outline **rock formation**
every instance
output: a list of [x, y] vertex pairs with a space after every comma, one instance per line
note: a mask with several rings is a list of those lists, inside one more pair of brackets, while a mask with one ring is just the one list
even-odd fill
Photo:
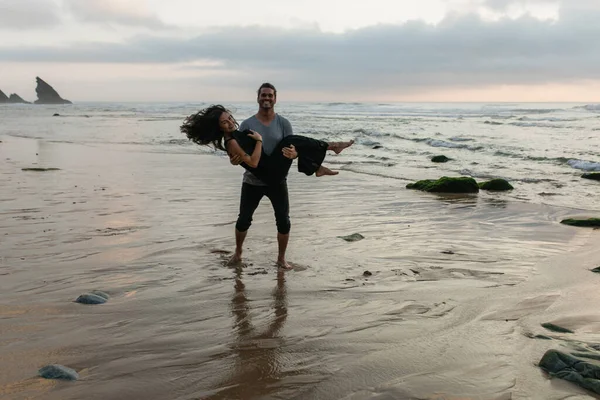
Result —
[[10, 100], [9, 99], [0, 89], [0, 104], [2, 103], [6, 103]]
[[9, 103], [16, 103], [31, 104], [31, 103], [26, 101], [23, 99], [18, 95], [14, 93], [12, 94], [11, 94], [8, 100]]
[[61, 98], [54, 88], [40, 78], [36, 77], [37, 86], [36, 91], [38, 98], [35, 102], [35, 104], [72, 104], [72, 102]]

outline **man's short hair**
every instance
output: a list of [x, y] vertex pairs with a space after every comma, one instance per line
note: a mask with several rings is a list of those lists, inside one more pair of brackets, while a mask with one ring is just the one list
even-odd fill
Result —
[[275, 96], [277, 95], [277, 91], [275, 87], [271, 83], [265, 82], [267, 83], [263, 83], [259, 88], [257, 92], [257, 96], [260, 96], [261, 90], [264, 88], [268, 88], [273, 90]]

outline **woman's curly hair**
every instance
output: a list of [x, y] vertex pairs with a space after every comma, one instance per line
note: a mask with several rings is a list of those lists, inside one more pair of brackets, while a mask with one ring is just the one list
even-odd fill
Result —
[[225, 150], [223, 143], [223, 133], [219, 124], [219, 118], [223, 112], [232, 113], [221, 105], [212, 105], [193, 114], [186, 118], [180, 128], [181, 132], [185, 134], [188, 139], [200, 145], [211, 145], [216, 149]]

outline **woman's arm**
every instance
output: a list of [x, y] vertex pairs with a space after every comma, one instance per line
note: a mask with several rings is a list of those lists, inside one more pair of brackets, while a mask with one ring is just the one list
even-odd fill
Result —
[[240, 146], [236, 140], [229, 140], [227, 144], [227, 149], [230, 159], [236, 156], [244, 163], [248, 165], [249, 167], [256, 168], [259, 162], [261, 156], [262, 150], [262, 138], [259, 133], [254, 132], [248, 135], [257, 141], [253, 151], [252, 155], [248, 155]]

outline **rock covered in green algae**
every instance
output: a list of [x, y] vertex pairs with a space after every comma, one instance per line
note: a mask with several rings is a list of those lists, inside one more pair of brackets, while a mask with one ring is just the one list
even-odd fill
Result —
[[595, 268], [594, 268], [589, 271], [591, 271], [595, 273], [600, 273], [600, 266]]
[[562, 224], [571, 225], [569, 226], [586, 227], [600, 227], [600, 218], [590, 218], [588, 219], [566, 219], [561, 221]]
[[337, 236], [340, 238], [349, 242], [353, 242], [358, 241], [364, 239], [364, 236], [359, 233], [355, 233], [350, 235], [344, 236]]
[[56, 364], [53, 364], [42, 367], [38, 372], [38, 375], [46, 379], [75, 380], [77, 380], [79, 377], [78, 373], [74, 370], [70, 368], [60, 365]]
[[483, 190], [496, 191], [504, 191], [513, 190], [514, 188], [509, 182], [503, 179], [494, 179], [484, 182], [478, 183], [479, 188]]
[[428, 192], [451, 193], [479, 193], [479, 187], [474, 179], [469, 177], [443, 177], [437, 180], [423, 180], [413, 183], [407, 185], [406, 188], [420, 190]]
[[436, 155], [438, 156], [433, 156], [431, 159], [432, 162], [439, 163], [444, 163], [449, 161], [451, 159], [443, 155]]
[[109, 296], [107, 293], [98, 290], [94, 290], [89, 293], [85, 293], [79, 296], [75, 301], [75, 302], [83, 304], [104, 304], [108, 300]]
[[551, 349], [545, 353], [539, 363], [539, 367], [546, 371], [551, 376], [566, 380], [577, 384], [586, 389], [600, 394], [600, 366], [581, 360], [568, 354]]
[[586, 173], [581, 176], [581, 177], [585, 179], [598, 180], [600, 181], [600, 173]]
[[546, 329], [556, 332], [565, 333], [574, 333], [574, 332], [570, 330], [551, 323], [544, 323], [540, 325]]

